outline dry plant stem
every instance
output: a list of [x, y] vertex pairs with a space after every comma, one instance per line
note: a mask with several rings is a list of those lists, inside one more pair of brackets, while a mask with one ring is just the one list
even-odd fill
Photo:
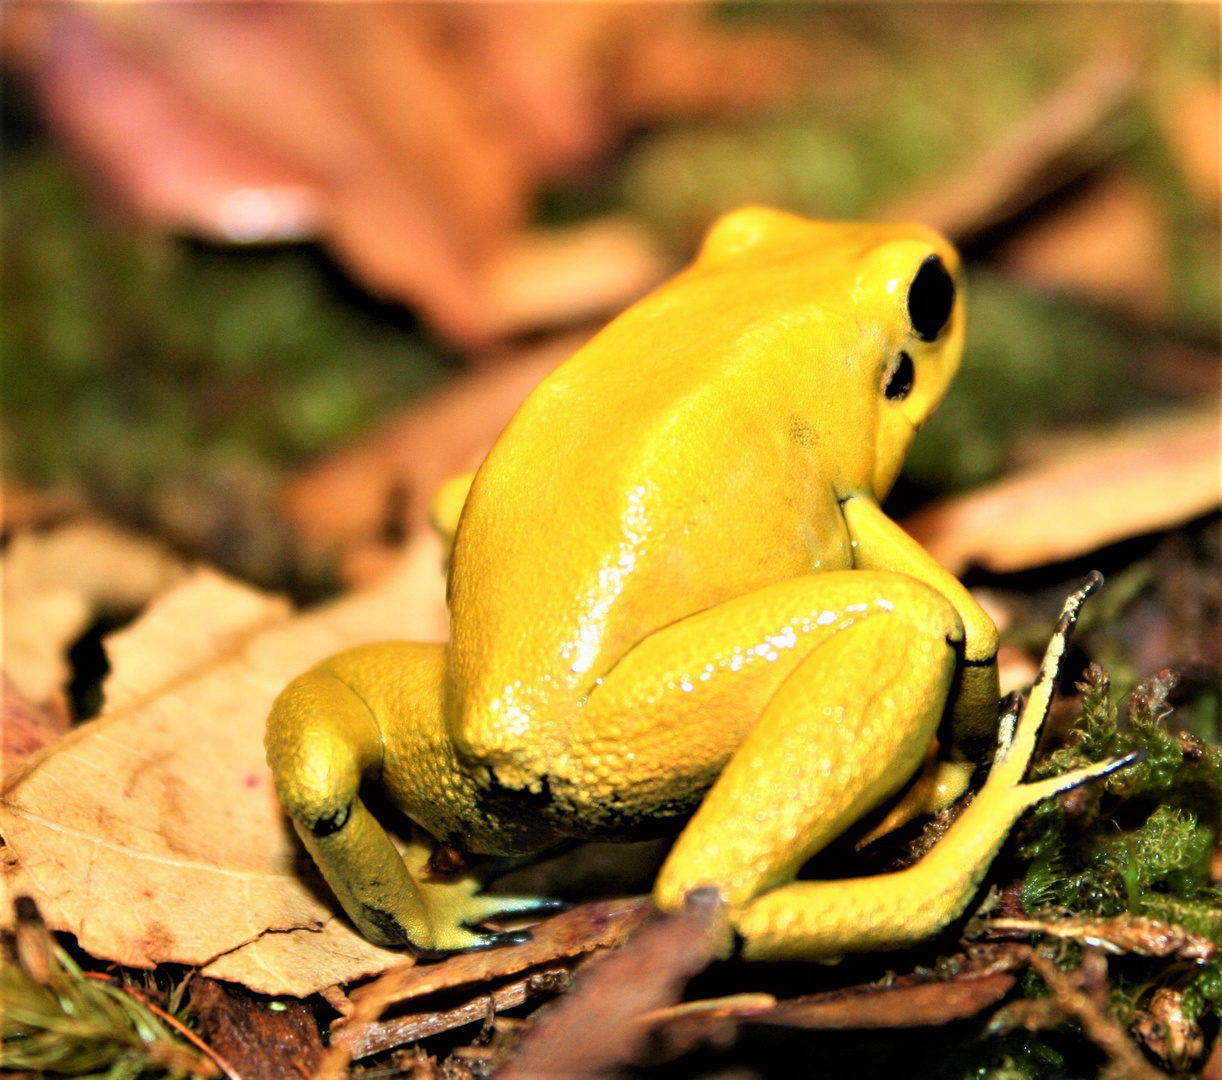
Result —
[[[174, 1016], [151, 1001], [148, 997], [129, 985], [123, 985], [123, 990], [142, 1004], [208, 1057], [229, 1080], [243, 1080], [242, 1076], [216, 1051]], [[99, 972], [83, 972], [84, 977], [113, 985], [111, 977]]]
[[477, 1021], [523, 1004], [538, 993], [563, 992], [572, 978], [570, 970], [562, 966], [538, 971], [474, 998], [457, 1007], [443, 1011], [418, 1014], [365, 1024], [358, 1028], [345, 1026], [332, 1035], [332, 1049], [342, 1047], [352, 1060], [357, 1060]]
[[1110, 1060], [1109, 1075], [1116, 1080], [1163, 1080], [1165, 1074], [1147, 1061], [1136, 1045], [1104, 1007], [1087, 992], [1076, 985], [1069, 975], [1060, 971], [1052, 960], [1032, 952], [1029, 961], [1044, 982], [1058, 1007], [1079, 1022], [1088, 1038], [1107, 1054]]
[[1005, 137], [973, 162], [931, 190], [881, 209], [879, 217], [892, 220], [918, 220], [942, 232], [958, 244], [1003, 221], [1119, 148], [1114, 143], [1098, 139], [1106, 122], [1131, 98], [1138, 86], [1139, 66], [1131, 57], [1121, 53], [1107, 53], [1087, 61]]
[[980, 933], [1011, 932], [1023, 934], [1039, 933], [1068, 940], [1075, 940], [1116, 955], [1131, 954], [1161, 958], [1168, 957], [1205, 963], [1212, 959], [1216, 952], [1214, 943], [1201, 935], [1193, 934], [1180, 926], [1146, 918], [1122, 916], [1114, 919], [1094, 919], [1076, 918], [1047, 920], [1016, 918], [996, 918], [980, 924]]
[[[396, 983], [392, 980], [374, 982], [346, 1019], [347, 1029], [357, 1034], [374, 1024], [381, 1016], [386, 1007], [394, 1000], [393, 994]], [[337, 1035], [333, 1037], [313, 1080], [342, 1080], [352, 1059], [355, 1040], [351, 1038], [341, 1038]], [[385, 987], [379, 992], [379, 986]]]

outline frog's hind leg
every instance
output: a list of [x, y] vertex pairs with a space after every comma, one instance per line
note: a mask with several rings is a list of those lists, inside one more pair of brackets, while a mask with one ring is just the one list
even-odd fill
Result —
[[405, 811], [417, 821], [453, 826], [478, 814], [471, 786], [448, 753], [441, 712], [441, 680], [444, 676], [444, 646], [389, 642], [341, 653], [292, 681], [278, 697], [269, 716], [265, 744], [278, 793], [303, 842], [349, 917], [369, 940], [384, 946], [409, 946], [424, 954], [475, 948], [522, 940], [524, 935], [481, 932], [474, 927], [495, 916], [556, 907], [550, 900], [476, 895], [483, 881], [474, 870], [433, 875], [425, 868], [431, 849], [417, 837], [402, 856], [360, 796], [361, 781], [382, 781], [407, 773], [410, 790], [393, 792]]
[[1116, 770], [1134, 760], [1134, 755], [1113, 759], [1035, 783], [1022, 783], [1048, 712], [1057, 677], [1081, 603], [1102, 579], [1096, 574], [1067, 601], [1030, 696], [1022, 710], [1011, 709], [1003, 720], [996, 758], [987, 782], [940, 842], [915, 866], [896, 873], [843, 881], [793, 883], [763, 895], [733, 914], [733, 924], [744, 940], [744, 956], [756, 959], [835, 959], [847, 952], [897, 948], [928, 936], [962, 913], [1013, 824], [1027, 808], [1046, 798]]
[[678, 907], [687, 893], [703, 885], [714, 885], [735, 911], [763, 893], [789, 882], [812, 855], [903, 786], [921, 764], [938, 728], [955, 668], [962, 627], [951, 605], [929, 588], [900, 575], [855, 570], [822, 585], [829, 590], [840, 582], [865, 602], [847, 604], [846, 612], [871, 611], [854, 622], [845, 621], [806, 655], [777, 688], [681, 834], [657, 880], [654, 894], [663, 909]]

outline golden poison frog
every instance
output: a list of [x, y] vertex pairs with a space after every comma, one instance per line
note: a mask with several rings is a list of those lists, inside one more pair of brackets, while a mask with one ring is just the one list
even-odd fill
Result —
[[[550, 901], [480, 894], [488, 856], [530, 855], [570, 840], [625, 839], [679, 833], [653, 889], [660, 909], [675, 910], [694, 889], [715, 888], [749, 959], [833, 959], [849, 951], [894, 948], [933, 933], [962, 912], [1015, 819], [1034, 802], [1119, 766], [1116, 760], [1040, 783], [1023, 783], [1082, 591], [1072, 596], [1026, 708], [998, 718], [995, 627], [967, 590], [880, 511], [917, 431], [942, 399], [959, 364], [965, 325], [958, 256], [945, 240], [920, 225], [817, 223], [773, 210], [748, 207], [719, 220], [690, 267], [616, 319], [531, 393], [472, 479], [456, 525], [449, 569], [450, 643], [385, 642], [345, 651], [297, 678], [278, 697], [267, 725], [267, 753], [280, 796], [305, 844], [352, 921], [372, 941], [433, 954], [522, 939], [480, 928], [486, 920], [543, 909]], [[952, 801], [965, 791], [972, 768], [993, 757], [977, 797], [929, 854], [908, 870], [852, 880], [795, 881], [798, 869], [829, 842], [890, 800], [892, 823]], [[361, 799], [361, 785], [374, 785], [422, 831], [402, 855]]]

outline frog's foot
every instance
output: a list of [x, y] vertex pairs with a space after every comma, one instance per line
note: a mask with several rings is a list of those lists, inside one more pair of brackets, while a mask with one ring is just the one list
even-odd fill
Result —
[[752, 959], [798, 959], [835, 960], [847, 952], [900, 948], [934, 933], [963, 912], [1013, 824], [1026, 809], [1044, 799], [1110, 773], [1137, 760], [1136, 753], [1109, 760], [1037, 782], [1023, 783], [1050, 705], [1057, 678], [1082, 602], [1102, 583], [1101, 575], [1094, 574], [1068, 598], [1029, 698], [1019, 712], [1012, 702], [1002, 721], [996, 758], [986, 783], [943, 838], [919, 863], [903, 871], [869, 878], [822, 882], [798, 882], [767, 892], [732, 914], [732, 922], [744, 941], [744, 955]]
[[485, 929], [484, 924], [517, 917], [551, 913], [564, 909], [567, 905], [558, 899], [541, 897], [486, 895], [479, 892], [483, 884], [483, 876], [475, 872], [460, 873], [415, 881], [425, 908], [429, 931], [427, 944], [417, 944], [415, 950], [419, 956], [434, 958], [451, 952], [476, 950], [527, 942], [533, 937], [528, 929], [501, 931]]

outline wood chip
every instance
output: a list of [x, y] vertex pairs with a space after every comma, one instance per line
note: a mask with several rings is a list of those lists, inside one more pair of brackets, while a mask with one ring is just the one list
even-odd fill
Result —
[[725, 942], [728, 931], [723, 908], [710, 889], [691, 894], [683, 912], [646, 923], [620, 951], [605, 953], [582, 967], [573, 990], [538, 1016], [522, 1040], [517, 1054], [498, 1071], [498, 1080], [536, 1080], [608, 1077], [617, 1074], [622, 1066], [639, 1060], [650, 1048], [650, 1028], [641, 1018], [676, 1001], [688, 980], [707, 965]]
[[342, 1048], [353, 1061], [469, 1024], [485, 1021], [488, 1017], [523, 1004], [541, 994], [554, 994], [568, 989], [573, 975], [567, 966], [554, 966], [544, 968], [473, 998], [456, 1007], [394, 1018], [390, 1020], [346, 1027], [333, 1034], [331, 1046]]
[[303, 1003], [293, 999], [270, 1002], [256, 1000], [240, 990], [209, 979], [196, 977], [190, 982], [190, 1006], [197, 1020], [197, 1031], [224, 1059], [243, 1080], [285, 1080], [290, 1077], [307, 1079], [322, 1061], [324, 1050], [312, 1009]]
[[647, 896], [587, 903], [552, 917], [532, 928], [532, 940], [518, 946], [455, 955], [437, 963], [415, 965], [388, 971], [376, 981], [356, 989], [349, 996], [358, 1007], [373, 996], [386, 1007], [462, 986], [487, 982], [559, 960], [572, 958], [595, 950], [619, 947], [652, 910], [652, 902]]

